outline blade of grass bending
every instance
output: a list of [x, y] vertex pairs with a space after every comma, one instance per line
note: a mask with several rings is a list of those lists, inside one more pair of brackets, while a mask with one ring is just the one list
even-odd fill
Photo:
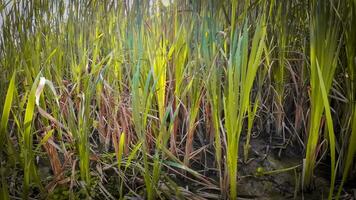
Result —
[[318, 73], [320, 86], [323, 102], [325, 109], [326, 119], [328, 132], [329, 138], [330, 151], [331, 155], [330, 154], [331, 160], [331, 180], [329, 194], [328, 199], [330, 200], [332, 199], [335, 182], [335, 166], [336, 168], [335, 159], [336, 155], [335, 154], [335, 143], [336, 145], [333, 123], [331, 113], [331, 108], [328, 99], [327, 93], [321, 71], [317, 59], [316, 61], [317, 71]]
[[132, 162], [132, 160], [136, 157], [138, 152], [140, 149], [142, 145], [142, 142], [141, 142], [137, 144], [136, 144], [134, 148], [132, 150], [127, 159], [125, 167], [125, 171], [131, 166]]
[[36, 97], [35, 97], [37, 86], [38, 81], [40, 76], [39, 77], [40, 73], [36, 78], [33, 84], [30, 92], [28, 96], [27, 104], [25, 114], [23, 128], [24, 126], [23, 138], [22, 151], [24, 158], [24, 190], [23, 192], [24, 198], [27, 198], [29, 193], [29, 189], [32, 179], [36, 180], [37, 184], [42, 188], [40, 184], [39, 178], [34, 164], [34, 160], [33, 149], [32, 151], [33, 144], [31, 130], [32, 126], [31, 126], [35, 112], [35, 101]]

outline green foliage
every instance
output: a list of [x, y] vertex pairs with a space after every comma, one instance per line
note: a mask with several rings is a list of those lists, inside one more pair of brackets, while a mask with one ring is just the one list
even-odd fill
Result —
[[[317, 157], [317, 147], [318, 143], [322, 116], [325, 109], [328, 131], [327, 131], [331, 157], [331, 183], [329, 197], [331, 200], [333, 192], [335, 177], [336, 160], [335, 147], [336, 143], [335, 138], [330, 110], [330, 106], [327, 98], [332, 85], [332, 83], [337, 65], [338, 55], [340, 46], [338, 40], [339, 36], [338, 23], [334, 16], [332, 6], [323, 1], [317, 1], [312, 4], [312, 12], [310, 24], [310, 58], [311, 62], [310, 69], [310, 76], [311, 94], [310, 98], [311, 104], [311, 112], [307, 147], [304, 170], [304, 186], [309, 187], [310, 186]], [[336, 27], [332, 29], [329, 29], [330, 26]]]
[[[293, 147], [306, 152], [304, 163], [289, 168], [266, 171], [261, 167], [257, 169], [257, 175], [271, 175], [303, 167], [303, 183], [306, 188], [312, 186], [315, 169], [319, 170], [317, 161], [330, 163], [330, 185], [329, 200], [333, 197], [334, 187], [338, 187], [337, 199], [341, 196], [354, 162], [356, 133], [355, 16], [356, 4], [354, 0], [336, 1], [286, 1], [281, 0], [191, 1], [186, 0], [156, 1], [133, 0], [125, 1], [64, 1], [0, 1], [0, 108], [2, 115], [0, 123], [1, 173], [0, 199], [21, 196], [25, 198], [81, 198], [124, 199], [129, 198], [164, 199], [178, 193], [178, 198], [194, 198], [193, 193], [209, 198], [237, 199], [240, 154], [245, 164], [250, 161], [249, 157], [254, 150], [254, 133], [268, 145], [283, 137], [285, 148]], [[206, 196], [198, 186], [220, 192], [217, 196]], [[298, 190], [300, 181], [295, 182]]]
[[250, 95], [257, 72], [258, 69], [261, 63], [262, 51], [264, 49], [266, 29], [264, 22], [264, 17], [261, 17], [257, 25], [252, 41], [252, 45], [250, 53], [248, 53], [248, 46], [249, 42], [247, 25], [247, 21], [242, 32], [237, 38], [237, 34], [231, 39], [237, 46], [231, 45], [230, 56], [227, 72], [227, 82], [225, 88], [223, 102], [224, 102], [225, 124], [227, 139], [227, 169], [229, 174], [230, 186], [230, 198], [235, 199], [237, 198], [236, 186], [237, 180], [237, 171], [238, 155], [239, 141], [242, 130], [245, 115], [249, 109], [250, 99]]
[[[348, 105], [346, 106], [347, 114], [345, 114], [344, 122], [348, 124], [347, 129], [346, 135], [342, 139], [343, 143], [347, 148], [347, 152], [339, 156], [344, 159], [340, 166], [340, 170], [342, 173], [342, 178], [341, 183], [338, 190], [337, 198], [339, 198], [344, 184], [347, 179], [350, 172], [356, 151], [356, 111], [355, 113], [356, 106], [355, 102], [356, 94], [355, 90], [356, 86], [355, 78], [356, 68], [356, 64], [355, 60], [356, 54], [355, 48], [353, 48], [356, 44], [356, 36], [355, 38], [356, 31], [356, 27], [352, 24], [355, 24], [356, 20], [356, 1], [349, 1], [345, 1], [345, 6], [348, 11], [344, 13], [345, 24], [344, 22], [345, 34], [344, 32], [347, 63], [347, 73], [346, 88], [348, 100]], [[348, 133], [350, 136], [348, 137]]]
[[[2, 114], [0, 125], [0, 149], [2, 149], [2, 150], [0, 153], [2, 159], [4, 154], [3, 149], [4, 149], [7, 149], [6, 154], [10, 157], [9, 160], [14, 160], [15, 153], [14, 148], [6, 133], [9, 119], [10, 112], [12, 104], [15, 88], [15, 80], [16, 74], [15, 71], [10, 81], [8, 89]], [[10, 198], [8, 190], [8, 186], [5, 180], [5, 172], [4, 170], [8, 167], [3, 165], [1, 162], [1, 185], [0, 190], [1, 190], [0, 194], [1, 198], [2, 199], [6, 200]], [[4, 148], [4, 144], [5, 145], [7, 146]]]

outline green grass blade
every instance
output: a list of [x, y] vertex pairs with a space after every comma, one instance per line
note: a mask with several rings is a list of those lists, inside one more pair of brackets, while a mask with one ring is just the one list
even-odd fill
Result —
[[[7, 154], [10, 158], [10, 160], [15, 160], [14, 157], [14, 152], [15, 152], [12, 144], [8, 137], [7, 132], [7, 127], [8, 125], [10, 112], [14, 94], [15, 88], [15, 82], [16, 72], [14, 72], [12, 77], [10, 81], [6, 96], [1, 119], [0, 126], [0, 147], [1, 151], [4, 149], [2, 145], [7, 144]], [[6, 168], [1, 162], [1, 169], [0, 167], [1, 173], [1, 188], [0, 186], [1, 194], [0, 193], [1, 199], [5, 200], [9, 199], [9, 195], [7, 183], [6, 184], [4, 171]], [[3, 152], [0, 152], [1, 156], [2, 159], [3, 156]]]
[[27, 197], [29, 193], [30, 185], [33, 180], [36, 180], [39, 184], [38, 180], [38, 177], [34, 161], [33, 143], [32, 126], [33, 119], [35, 115], [35, 104], [37, 84], [40, 76], [38, 75], [33, 84], [30, 93], [29, 93], [26, 107], [23, 128], [24, 126], [23, 137], [23, 142], [22, 151], [24, 158], [24, 197]]
[[329, 138], [330, 153], [331, 161], [331, 179], [329, 195], [328, 199], [331, 200], [333, 196], [333, 192], [334, 188], [336, 175], [335, 172], [336, 165], [335, 160], [336, 160], [335, 149], [335, 145], [336, 143], [332, 117], [331, 114], [331, 108], [328, 99], [327, 93], [324, 82], [322, 74], [317, 60], [317, 67], [318, 75], [320, 83], [320, 88], [323, 102], [325, 109], [327, 126]]
[[[6, 133], [7, 128], [9, 119], [10, 112], [14, 94], [15, 88], [15, 78], [16, 73], [14, 73], [10, 81], [6, 96], [1, 119], [0, 130], [0, 149], [3, 149], [3, 146], [5, 142], [8, 142], [8, 139]], [[9, 143], [8, 145], [10, 145]]]

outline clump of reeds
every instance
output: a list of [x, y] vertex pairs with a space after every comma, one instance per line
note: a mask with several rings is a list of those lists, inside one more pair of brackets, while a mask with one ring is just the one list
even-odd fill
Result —
[[[239, 166], [249, 162], [253, 148], [252, 143], [256, 136], [269, 147], [275, 138], [283, 138], [283, 148], [297, 148], [305, 154], [299, 165], [273, 172], [283, 172], [292, 169], [301, 177], [304, 188], [313, 189], [314, 172], [321, 161], [330, 163], [330, 183], [329, 200], [335, 196], [334, 187], [338, 188], [336, 198], [340, 197], [354, 164], [356, 128], [355, 82], [355, 22], [356, 4], [354, 0], [340, 2], [332, 0], [294, 1], [271, 0], [217, 1], [160, 0], [90, 1], [13, 1], [0, 1], [0, 111], [2, 115], [0, 123], [1, 173], [0, 199], [21, 198], [51, 198], [63, 189], [67, 191], [63, 198], [102, 198], [109, 199], [137, 197], [147, 199], [193, 198], [238, 199]], [[203, 189], [216, 191], [214, 195], [202, 192]], [[256, 174], [273, 174], [259, 169]], [[296, 172], [302, 166], [303, 173]]]

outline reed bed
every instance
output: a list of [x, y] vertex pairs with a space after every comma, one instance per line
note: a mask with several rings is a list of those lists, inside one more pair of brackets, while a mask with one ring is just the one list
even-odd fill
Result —
[[[244, 180], [263, 181], [261, 177], [272, 179], [280, 174], [288, 174], [296, 182], [292, 184], [293, 192], [289, 196], [281, 192], [278, 197], [298, 199], [314, 192], [318, 198], [339, 199], [352, 198], [352, 183], [355, 179], [356, 129], [355, 80], [356, 66], [355, 43], [356, 1], [317, 0], [297, 1], [267, 0], [215, 1], [161, 0], [45, 1], [1, 0], [0, 5], [0, 111], [2, 115], [0, 123], [1, 174], [0, 199], [200, 199], [277, 198], [267, 193], [263, 196], [254, 195], [243, 187]], [[287, 166], [272, 168], [271, 157], [276, 157]], [[319, 194], [320, 180], [327, 180], [327, 191]], [[294, 164], [289, 163], [290, 157], [294, 157]], [[269, 162], [269, 166], [260, 163]]]

